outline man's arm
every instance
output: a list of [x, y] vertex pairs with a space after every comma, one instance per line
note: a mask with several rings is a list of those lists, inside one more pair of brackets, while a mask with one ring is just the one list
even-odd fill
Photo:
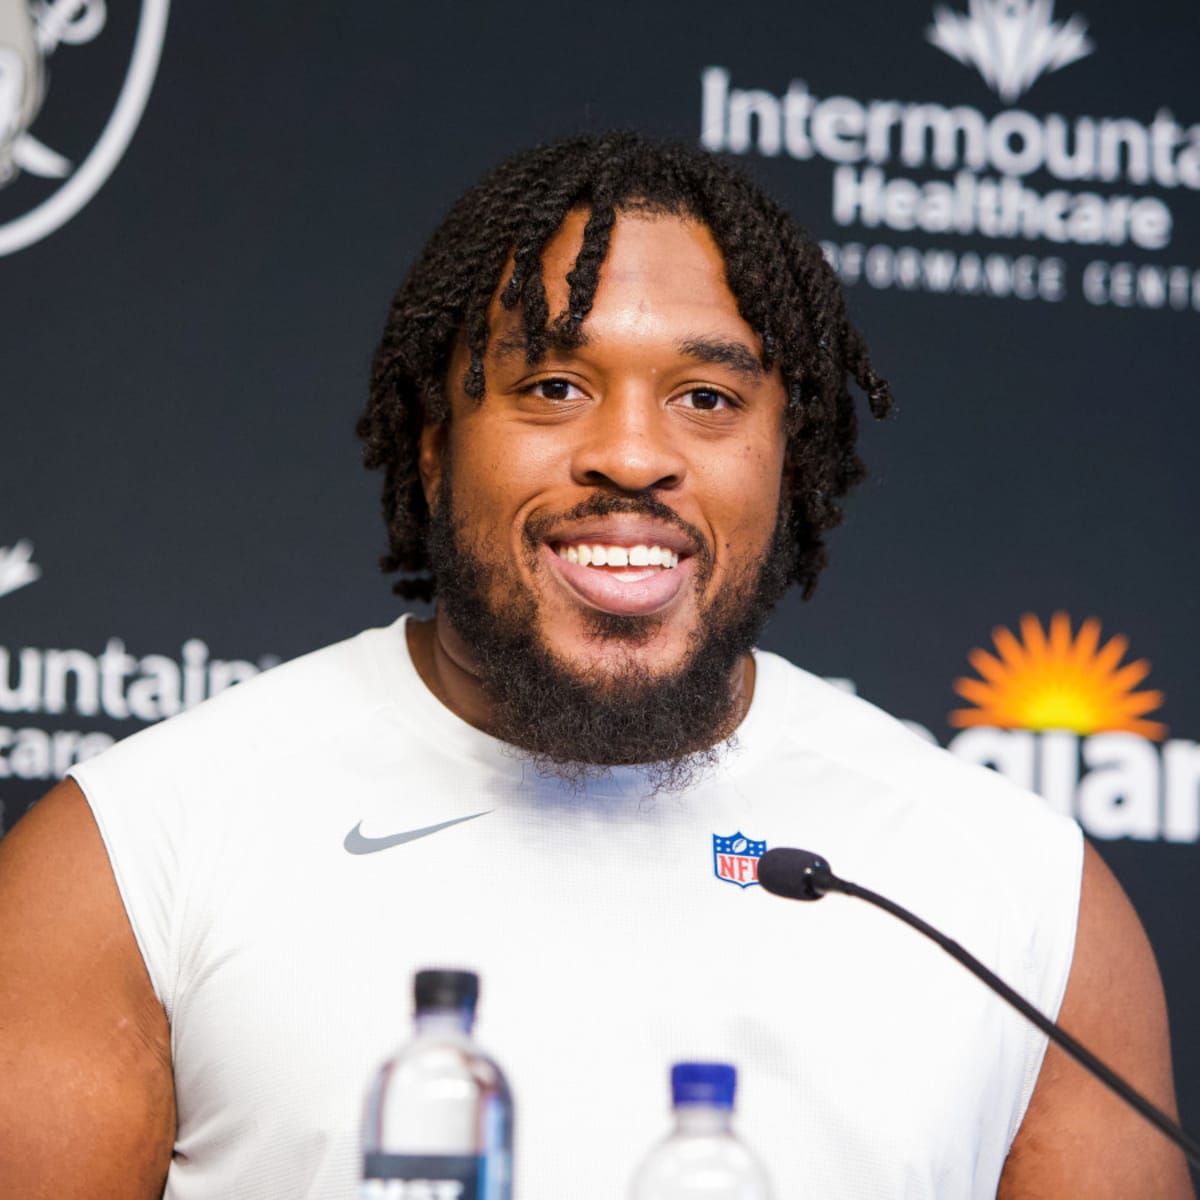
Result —
[[52, 1197], [58, 1200], [138, 1200], [161, 1196], [175, 1136], [175, 1112], [168, 1025], [145, 970], [95, 822], [79, 787], [69, 780], [52, 790], [0, 843], [0, 1195], [35, 1200]]
[[[998, 1194], [999, 1200], [1060, 1200], [1064, 1197], [1087, 1197], [1091, 1200], [1183, 1200], [1194, 1196], [1184, 1156], [1161, 1133], [1053, 1044], [1049, 1045], [1032, 1099], [1007, 1161]], [[1110, 871], [1091, 847], [1086, 847], [1075, 954], [1058, 1022], [1067, 1031], [1169, 1115], [1176, 1116], [1165, 999], [1153, 952], [1132, 906]]]

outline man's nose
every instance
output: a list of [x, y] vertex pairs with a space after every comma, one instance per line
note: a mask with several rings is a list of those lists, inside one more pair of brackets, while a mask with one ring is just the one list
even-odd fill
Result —
[[657, 396], [631, 389], [625, 392], [607, 395], [585, 421], [573, 458], [572, 469], [575, 482], [589, 486], [608, 486], [622, 491], [636, 492], [677, 488], [686, 475], [686, 463], [678, 444], [678, 432], [672, 429], [671, 413]]

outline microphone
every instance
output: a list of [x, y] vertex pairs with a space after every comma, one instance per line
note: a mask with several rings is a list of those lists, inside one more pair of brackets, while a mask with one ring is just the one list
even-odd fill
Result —
[[803, 849], [779, 847], [767, 850], [758, 861], [758, 881], [768, 892], [785, 898], [806, 901], [817, 900], [832, 890], [860, 898], [888, 912], [932, 940], [960, 963], [1156, 1127], [1182, 1150], [1192, 1166], [1200, 1167], [1200, 1143], [1114, 1071], [1042, 1013], [959, 944], [898, 904], [866, 888], [836, 876], [824, 858]]
[[759, 858], [757, 879], [768, 892], [788, 899], [817, 900], [834, 888], [837, 881], [825, 860], [817, 855], [802, 849], [782, 847], [768, 850]]

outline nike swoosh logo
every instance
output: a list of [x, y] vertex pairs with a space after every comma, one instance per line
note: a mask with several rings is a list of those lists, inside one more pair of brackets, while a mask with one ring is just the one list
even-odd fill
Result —
[[449, 820], [429, 826], [376, 838], [369, 837], [361, 833], [361, 820], [344, 838], [344, 849], [351, 854], [360, 855], [370, 854], [402, 844], [414, 841], [455, 825], [486, 815], [493, 810], [487, 810], [477, 813]]

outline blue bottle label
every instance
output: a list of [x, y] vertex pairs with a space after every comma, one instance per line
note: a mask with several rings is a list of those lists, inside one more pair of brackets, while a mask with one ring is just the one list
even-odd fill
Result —
[[484, 1162], [479, 1156], [461, 1155], [409, 1155], [372, 1152], [365, 1155], [362, 1187], [359, 1193], [360, 1200], [482, 1200], [481, 1183]]

